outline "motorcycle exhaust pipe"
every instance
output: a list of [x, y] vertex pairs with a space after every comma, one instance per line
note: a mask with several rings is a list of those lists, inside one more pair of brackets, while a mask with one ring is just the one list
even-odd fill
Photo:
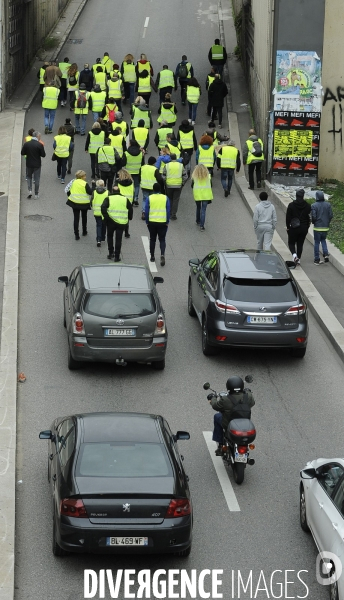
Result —
[[121, 358], [117, 358], [116, 361], [115, 360], [117, 366], [121, 366], [123, 367], [127, 366], [127, 362], [125, 361], [124, 360], [124, 359], [120, 357]]

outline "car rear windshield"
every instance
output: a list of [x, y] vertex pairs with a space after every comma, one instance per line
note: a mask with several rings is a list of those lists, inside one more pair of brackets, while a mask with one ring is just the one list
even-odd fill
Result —
[[146, 293], [95, 293], [86, 295], [84, 306], [84, 312], [97, 316], [107, 318], [125, 318], [145, 316], [155, 314], [156, 308], [154, 298], [152, 294]]
[[296, 292], [290, 280], [282, 279], [255, 280], [251, 279], [231, 278], [224, 281], [224, 292], [226, 299], [233, 301], [267, 303], [291, 302], [295, 301], [296, 296]]
[[165, 477], [172, 475], [171, 466], [164, 446], [161, 444], [122, 442], [112, 442], [110, 443], [89, 443], [83, 444], [78, 458], [77, 471], [77, 476], [82, 477]]

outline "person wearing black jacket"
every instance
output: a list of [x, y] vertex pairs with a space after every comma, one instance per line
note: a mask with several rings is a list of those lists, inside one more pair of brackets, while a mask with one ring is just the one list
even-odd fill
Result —
[[208, 95], [209, 105], [211, 108], [211, 120], [214, 121], [217, 117], [218, 113], [219, 127], [222, 128], [222, 111], [224, 104], [224, 98], [228, 95], [228, 90], [227, 86], [221, 79], [219, 74], [216, 74], [214, 81], [210, 85], [208, 91]]
[[107, 137], [104, 141], [104, 145], [98, 148], [95, 157], [95, 165], [97, 171], [98, 169], [100, 173], [100, 177], [104, 182], [104, 184], [108, 189], [111, 193], [113, 181], [116, 173], [121, 167], [121, 159], [117, 151], [111, 144], [111, 139]]
[[300, 264], [301, 257], [304, 243], [311, 221], [311, 206], [304, 199], [305, 190], [301, 189], [296, 192], [296, 199], [288, 205], [286, 215], [286, 227], [288, 235], [288, 245], [294, 261], [296, 265]]
[[[75, 128], [73, 124], [72, 125], [71, 120], [70, 118], [66, 118], [64, 126], [66, 130], [66, 134], [71, 137], [71, 141], [74, 143]], [[69, 151], [68, 161], [68, 165], [67, 174], [71, 174], [72, 165], [74, 152], [74, 145], [72, 149], [72, 150]]]
[[191, 125], [187, 119], [184, 119], [179, 127], [177, 134], [177, 140], [180, 144], [183, 152], [188, 154], [190, 158], [187, 165], [187, 171], [188, 177], [190, 177], [191, 165], [191, 159], [193, 152], [197, 150], [198, 146], [197, 139], [194, 130], [194, 126]]
[[[132, 220], [133, 214], [133, 207], [129, 199], [121, 194], [119, 188], [115, 185], [112, 190], [112, 194], [105, 199], [101, 207], [101, 211], [107, 225], [107, 235], [108, 251], [109, 253], [107, 257], [110, 260], [114, 259], [114, 262], [120, 262], [120, 257], [123, 234], [126, 228], [127, 223]], [[122, 204], [125, 199], [126, 204], [127, 214], [125, 217], [122, 213], [119, 221], [117, 216], [111, 211], [116, 210], [117, 201], [120, 206], [119, 211], [122, 212]], [[115, 234], [115, 248], [113, 242], [114, 232]]]
[[43, 145], [40, 141], [42, 135], [38, 132], [34, 130], [31, 140], [24, 143], [21, 151], [21, 155], [26, 157], [26, 165], [28, 189], [28, 198], [32, 198], [32, 179], [34, 175], [35, 189], [35, 199], [38, 199], [39, 195], [39, 189], [41, 170], [41, 158], [46, 156], [45, 150]]

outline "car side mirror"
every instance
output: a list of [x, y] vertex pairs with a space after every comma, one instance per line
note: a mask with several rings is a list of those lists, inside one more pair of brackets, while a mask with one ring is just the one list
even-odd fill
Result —
[[39, 433], [39, 439], [44, 439], [44, 440], [48, 439], [52, 439], [53, 437], [52, 431], [50, 430], [44, 430]]
[[66, 276], [61, 276], [59, 277], [58, 278], [58, 282], [62, 282], [65, 283], [66, 287], [68, 284], [68, 277]]
[[312, 468], [308, 468], [300, 471], [300, 475], [302, 479], [313, 479], [318, 477], [318, 473], [317, 473], [316, 469]]
[[290, 261], [288, 260], [286, 261], [285, 262], [285, 263], [289, 269], [295, 269], [296, 267], [296, 265], [294, 261]]
[[205, 382], [203, 385], [203, 389], [206, 390], [210, 389], [210, 384], [209, 382]]
[[164, 281], [165, 280], [161, 277], [157, 277], [159, 276], [153, 278], [155, 284], [159, 283], [163, 283]]
[[253, 379], [252, 375], [246, 375], [245, 378], [245, 382], [250, 383], [254, 382], [253, 381]]
[[194, 267], [199, 266], [201, 261], [197, 258], [194, 258], [189, 260], [189, 266]]
[[188, 440], [190, 439], [190, 435], [188, 432], [184, 431], [177, 431], [177, 432], [173, 437], [174, 441], [183, 440]]

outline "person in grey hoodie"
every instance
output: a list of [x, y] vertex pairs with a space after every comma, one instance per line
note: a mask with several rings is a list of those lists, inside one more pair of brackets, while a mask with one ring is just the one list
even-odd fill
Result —
[[321, 242], [324, 260], [325, 262], [329, 262], [329, 254], [326, 241], [327, 235], [331, 221], [333, 217], [333, 213], [331, 204], [325, 200], [324, 195], [322, 191], [316, 191], [316, 202], [311, 205], [311, 219], [314, 226], [314, 264], [320, 264], [324, 262], [320, 260], [319, 247]]
[[257, 246], [258, 250], [270, 250], [273, 236], [277, 222], [277, 217], [274, 205], [268, 200], [268, 196], [266, 192], [261, 192], [259, 196], [260, 202], [255, 207], [253, 217], [253, 224], [257, 239]]

